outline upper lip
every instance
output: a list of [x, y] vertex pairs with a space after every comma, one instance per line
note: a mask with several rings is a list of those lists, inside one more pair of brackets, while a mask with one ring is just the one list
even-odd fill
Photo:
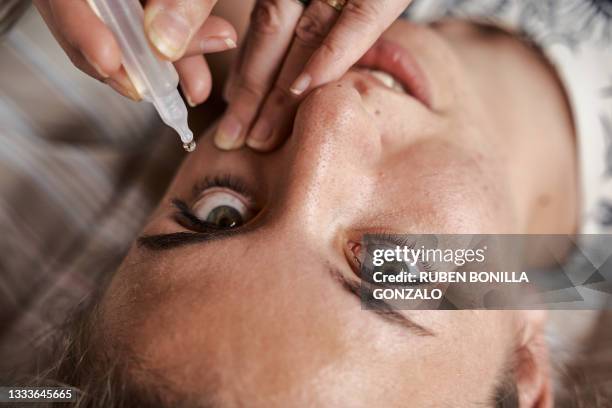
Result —
[[379, 39], [374, 45], [358, 62], [357, 66], [386, 72], [394, 77], [403, 85], [407, 92], [429, 108], [432, 108], [432, 101], [429, 81], [421, 67], [412, 54], [405, 48], [394, 42], [384, 39]]

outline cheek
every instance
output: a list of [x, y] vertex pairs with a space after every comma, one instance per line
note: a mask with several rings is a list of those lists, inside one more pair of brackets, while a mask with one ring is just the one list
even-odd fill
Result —
[[388, 225], [397, 225], [398, 232], [435, 233], [459, 234], [464, 233], [498, 233], [504, 230], [512, 217], [512, 210], [508, 207], [503, 187], [505, 179], [487, 155], [478, 150], [441, 140], [431, 139], [415, 144], [386, 161], [384, 170], [379, 173], [378, 181], [378, 194], [371, 204], [378, 208]]

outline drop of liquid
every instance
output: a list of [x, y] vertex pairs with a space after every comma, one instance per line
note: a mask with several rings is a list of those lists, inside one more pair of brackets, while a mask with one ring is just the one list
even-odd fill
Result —
[[196, 147], [196, 142], [194, 141], [189, 142], [191, 143], [187, 143], [183, 144], [183, 148], [188, 152], [192, 152], [194, 151]]

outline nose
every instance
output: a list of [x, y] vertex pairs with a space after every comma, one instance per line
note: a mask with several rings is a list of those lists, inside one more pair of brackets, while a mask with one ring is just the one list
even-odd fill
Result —
[[315, 91], [302, 102], [295, 119], [293, 133], [283, 148], [283, 159], [287, 167], [284, 178], [281, 202], [283, 217], [300, 220], [301, 233], [312, 233], [321, 238], [326, 234], [331, 234], [335, 228], [357, 212], [371, 196], [373, 173], [381, 152], [381, 134], [365, 105], [357, 79], [350, 78], [329, 84]]
[[303, 101], [297, 113], [292, 137], [289, 142], [291, 148], [302, 151], [301, 154], [311, 152], [321, 158], [330, 156], [335, 160], [354, 162], [371, 162], [380, 148], [380, 134], [370, 113], [367, 109], [363, 94], [368, 92], [368, 85], [357, 76], [349, 74], [341, 81], [327, 85], [315, 91]]

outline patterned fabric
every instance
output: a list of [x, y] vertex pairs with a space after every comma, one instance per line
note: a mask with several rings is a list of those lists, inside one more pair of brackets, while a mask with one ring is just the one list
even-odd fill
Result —
[[565, 87], [573, 113], [577, 133], [581, 194], [581, 233], [612, 233], [612, 46], [612, 1], [608, 0], [415, 0], [407, 11], [405, 17], [421, 21], [430, 21], [449, 16], [494, 24], [527, 37], [539, 46], [555, 67]]
[[0, 363], [16, 353], [15, 347], [22, 347], [30, 353], [37, 334], [46, 332], [64, 319], [68, 310], [92, 290], [98, 279], [114, 270], [156, 202], [172, 173], [181, 150], [174, 135], [164, 134], [166, 128], [160, 125], [150, 105], [130, 102], [75, 69], [51, 35], [36, 11], [32, 8], [8, 34], [0, 38], [0, 199]]

